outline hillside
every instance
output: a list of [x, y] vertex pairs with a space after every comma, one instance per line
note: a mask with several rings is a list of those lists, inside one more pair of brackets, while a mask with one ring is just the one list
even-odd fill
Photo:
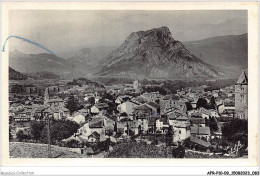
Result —
[[[47, 144], [28, 143], [20, 142], [10, 142], [9, 144], [9, 148], [10, 158], [48, 158], [48, 148]], [[53, 146], [51, 147], [52, 153], [52, 158], [78, 158], [87, 157], [85, 154], [84, 156], [77, 153], [66, 150], [63, 148], [57, 146]]]
[[[55, 55], [50, 54], [46, 53], [34, 54], [25, 54], [16, 50], [9, 53], [9, 63], [11, 67], [19, 71], [19, 72], [28, 73], [32, 76], [36, 73], [41, 73], [39, 72], [45, 73], [47, 72], [53, 75], [58, 75], [63, 78], [70, 78], [68, 79], [74, 78], [91, 75], [97, 66], [100, 60], [92, 50], [88, 48], [84, 48], [80, 50], [73, 53], [74, 55], [68, 59], [64, 59]], [[44, 76], [49, 76], [45, 74]]]
[[84, 48], [74, 53], [74, 56], [71, 57], [66, 60], [67, 65], [71, 66], [73, 68], [73, 72], [79, 75], [79, 76], [90, 75], [98, 65], [100, 59], [91, 49], [87, 48]]
[[203, 40], [195, 41], [184, 42], [185, 47], [195, 55], [205, 62], [210, 63], [218, 70], [223, 73], [229, 77], [234, 78], [238, 77], [242, 69], [247, 69], [248, 65], [248, 34], [244, 34], [240, 35], [223, 36], [208, 38]]
[[41, 80], [39, 79], [60, 79], [60, 76], [51, 72], [45, 71], [41, 71], [43, 72], [29, 73], [26, 74], [29, 78]]
[[171, 33], [167, 27], [162, 27], [144, 31], [134, 32], [129, 35], [123, 44], [109, 55], [100, 63], [99, 71], [95, 74], [99, 76], [118, 77], [143, 78], [177, 79], [194, 78], [198, 77], [213, 78], [220, 76], [220, 74], [216, 71], [208, 64], [207, 64], [189, 52], [181, 42], [173, 39]]
[[25, 54], [16, 50], [17, 51], [10, 52], [9, 55], [9, 65], [13, 68], [20, 72], [27, 73], [46, 71], [56, 73], [67, 73], [70, 68], [71, 70], [71, 66], [67, 65], [65, 60], [64, 59], [51, 54], [46, 53], [36, 54]]
[[25, 75], [17, 71], [10, 67], [9, 68], [9, 80], [25, 80], [29, 78]]

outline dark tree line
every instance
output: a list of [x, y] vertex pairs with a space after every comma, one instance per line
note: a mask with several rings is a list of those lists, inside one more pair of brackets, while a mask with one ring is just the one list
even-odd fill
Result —
[[222, 128], [222, 132], [223, 138], [230, 142], [235, 143], [237, 143], [239, 140], [243, 145], [248, 146], [248, 121], [243, 119], [234, 118], [234, 119], [229, 122], [230, 123], [225, 123]]
[[[61, 140], [66, 139], [73, 135], [75, 133], [76, 133], [80, 126], [76, 122], [70, 121], [56, 120], [54, 120], [50, 122], [50, 130], [51, 142], [54, 144], [61, 141]], [[24, 134], [24, 132], [22, 130], [18, 131], [17, 136], [18, 140], [21, 141], [31, 139], [37, 142], [42, 143], [46, 143], [48, 142], [47, 123], [43, 121], [36, 121], [31, 123], [31, 129], [29, 134]]]

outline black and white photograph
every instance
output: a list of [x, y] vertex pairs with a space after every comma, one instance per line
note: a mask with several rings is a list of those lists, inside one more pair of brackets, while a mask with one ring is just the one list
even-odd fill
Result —
[[9, 153], [11, 158], [235, 158], [247, 158], [248, 152], [248, 69], [248, 23], [246, 10], [169, 11], [59, 11], [11, 10], [9, 14], [9, 91]]
[[[6, 3], [2, 9], [1, 78], [1, 150], [3, 166], [7, 166], [0, 174], [7, 175], [25, 175], [52, 174], [56, 167], [63, 166], [57, 174], [65, 175], [72, 174], [137, 174], [147, 167], [145, 174], [170, 174], [239, 175], [238, 171], [245, 171], [249, 175], [259, 174], [256, 168], [246, 169], [239, 166], [258, 166], [259, 153], [258, 140], [258, 113], [259, 79], [258, 60], [257, 3], [237, 3], [161, 2], [52, 2], [33, 3], [14, 2]], [[9, 166], [25, 166], [15, 170]], [[46, 169], [37, 166], [48, 166], [54, 169]], [[214, 166], [235, 168], [221, 169]]]

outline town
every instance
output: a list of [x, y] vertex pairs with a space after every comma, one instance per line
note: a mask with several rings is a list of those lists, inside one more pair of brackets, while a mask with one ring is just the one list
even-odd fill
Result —
[[[178, 89], [175, 93], [162, 93], [158, 91], [146, 91], [156, 86], [163, 87], [162, 83], [155, 85], [144, 85], [138, 80], [134, 80], [132, 84], [119, 84], [106, 86], [84, 78], [75, 79], [70, 82], [59, 82], [54, 85], [42, 86], [21, 86], [15, 83], [9, 85], [9, 139], [11, 143], [19, 142], [40, 144], [45, 145], [49, 144], [50, 156], [56, 155], [50, 152], [56, 146], [66, 150], [75, 152], [84, 157], [173, 157], [177, 158], [190, 157], [240, 157], [247, 154], [247, 112], [248, 106], [247, 97], [248, 81], [246, 72], [242, 71], [235, 84], [212, 90], [208, 89], [208, 85], [203, 85]], [[37, 153], [30, 157], [38, 157]], [[12, 158], [12, 148], [10, 154]]]

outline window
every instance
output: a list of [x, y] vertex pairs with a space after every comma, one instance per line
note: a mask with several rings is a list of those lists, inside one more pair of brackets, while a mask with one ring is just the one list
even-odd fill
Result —
[[181, 130], [179, 130], [179, 134], [181, 134]]

